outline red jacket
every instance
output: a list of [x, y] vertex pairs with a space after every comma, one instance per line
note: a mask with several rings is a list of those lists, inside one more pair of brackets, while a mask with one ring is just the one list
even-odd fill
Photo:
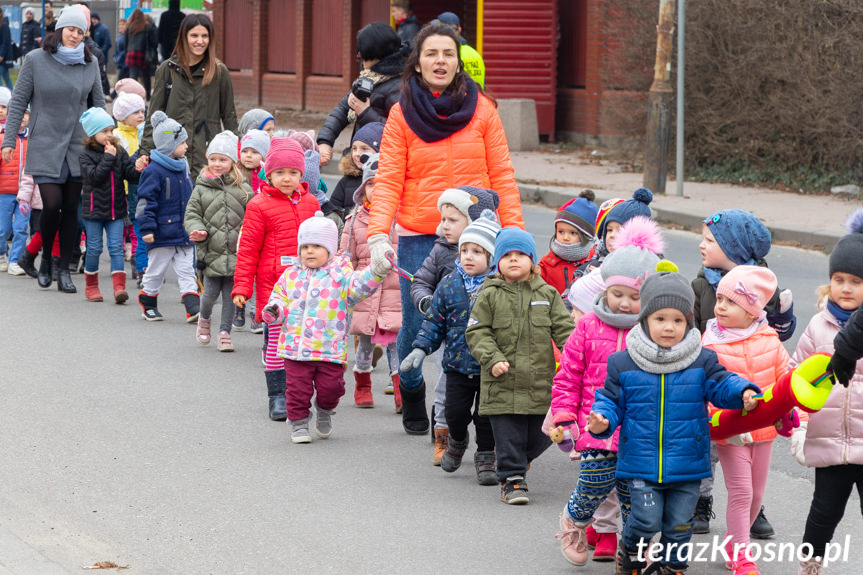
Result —
[[21, 159], [26, 158], [27, 138], [23, 137], [19, 135], [17, 145], [13, 150], [12, 160], [8, 163], [0, 161], [0, 194], [18, 194], [21, 176], [23, 167]]
[[238, 242], [237, 257], [232, 295], [244, 295], [248, 300], [252, 296], [254, 284], [257, 297], [256, 322], [262, 322], [261, 313], [267, 302], [275, 284], [292, 258], [298, 257], [297, 235], [300, 223], [313, 216], [320, 208], [318, 201], [308, 190], [308, 185], [303, 181], [290, 198], [269, 184], [262, 184], [260, 193], [248, 202]]
[[571, 262], [563, 260], [550, 251], [541, 259], [539, 264], [542, 278], [550, 285], [556, 289], [561, 295], [576, 280], [575, 273], [579, 266], [592, 258], [594, 252], [591, 250], [589, 255], [585, 259], [575, 262]]

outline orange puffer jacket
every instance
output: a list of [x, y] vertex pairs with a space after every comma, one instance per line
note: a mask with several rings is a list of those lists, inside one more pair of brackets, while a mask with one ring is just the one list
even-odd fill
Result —
[[440, 141], [427, 143], [420, 139], [407, 124], [399, 102], [390, 109], [381, 143], [379, 169], [376, 175], [368, 235], [389, 234], [394, 217], [400, 226], [412, 232], [422, 234], [435, 234], [440, 219], [436, 201], [445, 189], [468, 185], [495, 190], [500, 197], [499, 214], [502, 226], [517, 226], [524, 229], [520, 200], [505, 134], [495, 106], [488, 98], [479, 94], [475, 115], [465, 128]]
[[[728, 370], [756, 384], [764, 392], [783, 376], [789, 368], [790, 356], [780, 341], [776, 331], [765, 322], [748, 338], [730, 343], [711, 343], [704, 346], [715, 351], [720, 362]], [[775, 427], [771, 426], [750, 432], [754, 442], [772, 441], [777, 435]], [[717, 409], [710, 405], [711, 415]], [[716, 443], [726, 444], [724, 440]]]

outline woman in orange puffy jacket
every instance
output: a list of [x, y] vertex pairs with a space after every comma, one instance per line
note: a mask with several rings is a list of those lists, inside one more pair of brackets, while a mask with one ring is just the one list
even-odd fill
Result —
[[[388, 237], [394, 221], [399, 238], [398, 265], [411, 273], [417, 271], [431, 250], [440, 218], [436, 200], [445, 189], [466, 185], [495, 190], [500, 198], [499, 216], [502, 225], [524, 227], [518, 190], [503, 128], [494, 104], [464, 71], [459, 55], [459, 37], [446, 25], [431, 23], [423, 28], [415, 39], [414, 48], [405, 66], [400, 101], [391, 108], [381, 144], [380, 159], [368, 228], [368, 242], [372, 259], [383, 259], [391, 248]], [[425, 384], [419, 369], [400, 373], [404, 429], [412, 435], [428, 432], [429, 422], [425, 404]], [[408, 355], [423, 318], [410, 302], [410, 281], [400, 279], [403, 320], [397, 344], [400, 361]]]

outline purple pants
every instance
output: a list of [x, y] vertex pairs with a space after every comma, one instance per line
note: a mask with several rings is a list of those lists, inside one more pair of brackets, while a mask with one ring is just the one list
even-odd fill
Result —
[[309, 417], [312, 396], [316, 393], [316, 403], [321, 409], [331, 410], [336, 408], [340, 398], [345, 394], [344, 368], [342, 364], [320, 361], [296, 361], [285, 358], [284, 362], [286, 375], [286, 395], [287, 413], [289, 421], [298, 421]]

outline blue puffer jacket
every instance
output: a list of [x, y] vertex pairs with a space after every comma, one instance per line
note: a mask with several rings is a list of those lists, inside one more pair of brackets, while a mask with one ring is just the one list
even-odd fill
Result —
[[185, 171], [171, 171], [153, 160], [141, 174], [138, 189], [138, 202], [136, 212], [136, 219], [140, 227], [141, 235], [154, 234], [154, 242], [146, 244], [148, 250], [158, 247], [175, 246], [191, 246], [184, 224], [185, 210], [193, 189], [192, 182]]
[[693, 481], [710, 476], [710, 436], [708, 422], [707, 400], [721, 408], [742, 409], [742, 394], [747, 388], [758, 389], [754, 384], [728, 371], [720, 364], [714, 351], [703, 348], [697, 359], [685, 370], [664, 374], [652, 374], [639, 369], [626, 350], [612, 354], [609, 359], [605, 387], [596, 391], [593, 411], [609, 419], [609, 428], [605, 433], [594, 436], [600, 439], [611, 436], [619, 424], [617, 478], [638, 478], [658, 483]]
[[444, 372], [452, 371], [468, 375], [479, 374], [481, 370], [478, 363], [471, 354], [466, 341], [465, 334], [473, 303], [466, 289], [463, 277], [459, 271], [455, 270], [443, 278], [436, 289], [428, 312], [413, 343], [413, 347], [421, 349], [429, 356], [445, 341], [445, 347], [442, 365]]

